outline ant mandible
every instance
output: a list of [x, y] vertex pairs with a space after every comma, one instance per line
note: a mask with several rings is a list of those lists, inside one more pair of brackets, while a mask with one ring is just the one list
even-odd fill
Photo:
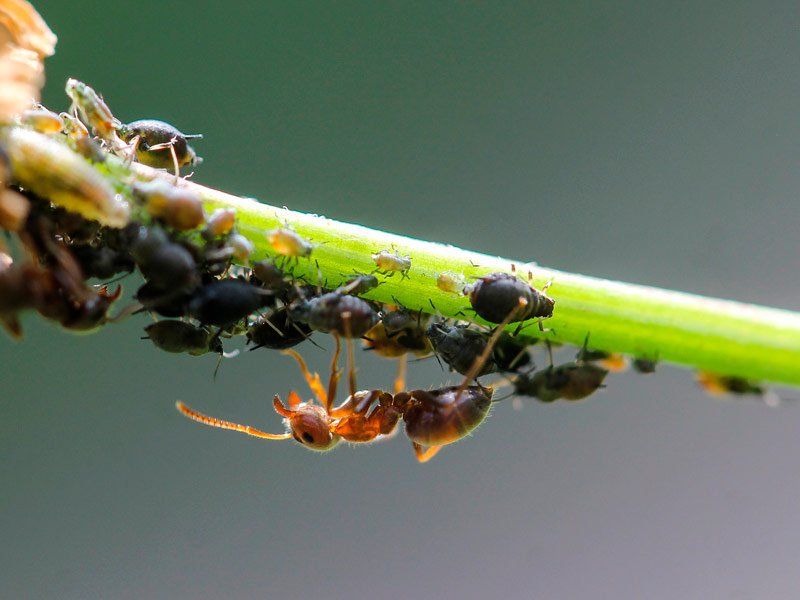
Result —
[[422, 464], [433, 458], [442, 447], [460, 440], [481, 424], [489, 412], [493, 394], [493, 388], [469, 384], [482, 370], [505, 326], [509, 324], [518, 310], [524, 310], [528, 300], [520, 297], [518, 309], [511, 312], [495, 330], [486, 347], [460, 385], [431, 390], [404, 391], [406, 360], [400, 360], [392, 394], [379, 389], [358, 391], [351, 338], [346, 336], [349, 396], [341, 405], [334, 406], [340, 373], [338, 362], [341, 346], [339, 336], [334, 334], [336, 343], [327, 390], [317, 373], [312, 375], [302, 357], [292, 349], [283, 351], [297, 362], [318, 404], [311, 400], [304, 402], [294, 390], [289, 393], [287, 407], [276, 393], [273, 402], [274, 410], [283, 417], [288, 431], [283, 434], [267, 433], [256, 428], [211, 417], [191, 409], [180, 401], [176, 403], [177, 409], [188, 418], [208, 426], [231, 430], [263, 439], [274, 440], [293, 439], [311, 450], [323, 452], [331, 450], [342, 440], [354, 443], [368, 443], [395, 433], [401, 417], [404, 422], [406, 434], [411, 441], [417, 460]]

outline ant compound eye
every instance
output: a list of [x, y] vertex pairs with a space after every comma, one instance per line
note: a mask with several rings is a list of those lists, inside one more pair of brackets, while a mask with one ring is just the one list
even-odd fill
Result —
[[314, 437], [308, 432], [303, 432], [302, 435], [302, 439], [305, 443], [313, 445], [314, 443]]

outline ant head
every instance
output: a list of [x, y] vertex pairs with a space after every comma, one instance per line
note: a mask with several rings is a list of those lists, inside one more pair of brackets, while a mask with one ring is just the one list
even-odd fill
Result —
[[[297, 442], [311, 450], [323, 452], [333, 449], [342, 438], [332, 431], [330, 418], [323, 407], [309, 403], [301, 402], [293, 409], [287, 409], [276, 395], [274, 402], [275, 410], [283, 417], [291, 435]], [[298, 397], [293, 391], [289, 399]]]

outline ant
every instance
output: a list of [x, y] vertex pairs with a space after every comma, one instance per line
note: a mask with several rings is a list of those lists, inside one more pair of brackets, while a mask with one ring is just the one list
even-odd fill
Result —
[[401, 280], [408, 277], [408, 272], [411, 268], [411, 258], [408, 256], [402, 256], [394, 252], [386, 250], [381, 250], [380, 252], [371, 255], [372, 259], [376, 263], [376, 268], [372, 273], [379, 273], [387, 277], [391, 277], [398, 271], [401, 275]]
[[[276, 393], [273, 402], [274, 410], [283, 417], [288, 432], [281, 434], [267, 433], [251, 426], [225, 421], [197, 412], [179, 401], [175, 406], [186, 417], [208, 426], [231, 430], [263, 439], [276, 440], [293, 439], [309, 449], [322, 452], [329, 451], [343, 440], [353, 443], [368, 443], [393, 434], [402, 420], [418, 461], [423, 464], [433, 458], [442, 447], [460, 440], [480, 425], [487, 416], [492, 403], [493, 388], [470, 384], [482, 369], [503, 329], [515, 315], [513, 311], [495, 331], [486, 347], [460, 385], [431, 390], [405, 391], [405, 362], [401, 362], [391, 393], [381, 390], [357, 390], [352, 342], [347, 338], [349, 396], [341, 405], [333, 406], [341, 373], [338, 368], [340, 345], [339, 337], [335, 335], [336, 345], [331, 364], [328, 388], [323, 387], [319, 374], [311, 374], [302, 357], [293, 350], [283, 351], [297, 362], [318, 404], [311, 400], [304, 402], [295, 391], [290, 392], [286, 406]], [[520, 297], [519, 306], [523, 310], [527, 301]]]
[[541, 319], [552, 317], [555, 301], [545, 294], [552, 282], [547, 283], [541, 291], [534, 288], [528, 283], [511, 274], [500, 272], [496, 272], [478, 278], [477, 282], [465, 288], [463, 293], [469, 295], [471, 306], [478, 316], [492, 323], [500, 323], [511, 311], [515, 310], [517, 299], [521, 297], [525, 298], [528, 302], [526, 309], [516, 314], [514, 322], [520, 322], [532, 318], [540, 318], [539, 325], [541, 330]]

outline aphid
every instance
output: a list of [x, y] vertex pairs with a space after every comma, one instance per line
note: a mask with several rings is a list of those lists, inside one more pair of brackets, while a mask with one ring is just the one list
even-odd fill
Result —
[[130, 207], [115, 191], [109, 182], [80, 155], [74, 152], [63, 144], [45, 135], [22, 128], [11, 128], [2, 136], [12, 169], [13, 180], [22, 187], [55, 204], [89, 219], [111, 227], [124, 227], [129, 221]]
[[331, 292], [308, 299], [298, 300], [289, 307], [289, 314], [292, 320], [309, 325], [312, 329], [324, 332], [335, 332], [348, 338], [358, 338], [363, 336], [378, 322], [378, 315], [369, 303], [357, 297], [335, 292]]
[[89, 86], [71, 77], [67, 82], [65, 91], [73, 103], [73, 108], [79, 112], [83, 120], [93, 131], [99, 137], [108, 144], [113, 151], [119, 151], [126, 146], [116, 133], [121, 124], [114, 116], [102, 98]]
[[307, 241], [295, 232], [286, 228], [280, 228], [271, 230], [266, 233], [267, 239], [275, 252], [282, 256], [289, 258], [293, 258], [306, 257], [310, 256], [313, 250], [313, 245]]
[[233, 257], [242, 263], [246, 264], [249, 260], [250, 255], [255, 251], [255, 247], [253, 243], [241, 234], [235, 233], [229, 236], [226, 243], [233, 250]]
[[217, 209], [208, 217], [206, 227], [203, 233], [206, 238], [211, 238], [227, 236], [233, 229], [235, 225], [236, 213], [235, 209]]
[[60, 117], [63, 124], [63, 131], [67, 137], [74, 141], [82, 140], [89, 137], [89, 132], [85, 125], [77, 118], [69, 113], [63, 112], [58, 115]]
[[[91, 331], [108, 322], [108, 311], [111, 306], [121, 295], [121, 287], [117, 288], [114, 293], [109, 293], [106, 285], [95, 291], [87, 287], [83, 297], [69, 299], [69, 310], [57, 319], [62, 326], [67, 329], [81, 331]], [[48, 313], [45, 308], [39, 306], [39, 313], [48, 318]]]
[[188, 314], [188, 305], [193, 296], [193, 289], [176, 289], [162, 288], [156, 285], [152, 282], [147, 282], [137, 290], [135, 297], [138, 302], [142, 305], [143, 309], [165, 317], [174, 318], [185, 316]]
[[132, 187], [133, 195], [143, 202], [148, 213], [155, 218], [159, 219], [172, 228], [183, 231], [196, 229], [205, 223], [205, 217], [202, 199], [199, 193], [191, 188], [173, 185], [163, 180], [155, 180], [147, 182], [137, 182]]
[[532, 375], [528, 373], [519, 374], [513, 381], [515, 395], [536, 397], [542, 402], [549, 403], [559, 399], [575, 401], [584, 399], [602, 387], [605, 379], [609, 371], [591, 362], [587, 362], [584, 358], [587, 352], [588, 334], [583, 346], [577, 354], [575, 361], [556, 366], [553, 365], [551, 345], [548, 341], [548, 352], [550, 356], [550, 366], [546, 369], [539, 371]]
[[408, 278], [408, 272], [411, 268], [411, 259], [407, 256], [402, 256], [396, 253], [387, 250], [383, 250], [371, 256], [376, 265], [376, 269], [372, 273], [381, 273], [387, 277], [391, 277], [397, 272], [401, 273], [401, 278]]
[[364, 345], [366, 349], [388, 358], [401, 357], [411, 352], [418, 357], [429, 356], [433, 350], [431, 343], [426, 333], [427, 326], [430, 316], [401, 309], [396, 309], [383, 314], [381, 319], [364, 337]]
[[657, 367], [657, 361], [652, 359], [640, 358], [635, 358], [632, 362], [633, 369], [642, 374], [651, 374], [655, 372]]
[[53, 134], [60, 133], [65, 124], [59, 115], [40, 106], [40, 107], [29, 109], [22, 112], [18, 118], [20, 125], [24, 126], [44, 134]]
[[365, 274], [356, 275], [341, 286], [335, 291], [339, 293], [359, 296], [379, 286], [381, 282], [373, 275]]
[[622, 372], [626, 370], [628, 366], [628, 360], [624, 355], [617, 353], [612, 353], [600, 350], [588, 350], [589, 333], [587, 333], [583, 346], [577, 357], [580, 362], [591, 362], [596, 364], [611, 372]]
[[120, 273], [131, 273], [134, 269], [134, 263], [129, 254], [115, 250], [107, 245], [100, 244], [96, 246], [86, 244], [84, 245], [74, 245], [70, 247], [73, 255], [79, 264], [83, 273], [86, 278], [109, 279]]
[[172, 353], [185, 353], [195, 356], [200, 356], [211, 352], [223, 355], [223, 348], [220, 338], [204, 327], [199, 327], [183, 321], [175, 320], [163, 320], [151, 324], [144, 328], [147, 335], [144, 339], [150, 339], [157, 348]]
[[128, 143], [138, 162], [151, 167], [163, 169], [173, 168], [177, 177], [181, 167], [188, 165], [194, 165], [200, 162], [194, 150], [188, 143], [188, 139], [202, 139], [202, 134], [184, 134], [172, 125], [162, 121], [149, 119], [135, 121], [127, 124], [119, 124], [116, 129], [121, 139]]
[[[405, 391], [404, 362], [399, 363], [400, 369], [395, 380], [392, 394], [381, 390], [358, 391], [351, 343], [348, 340], [348, 368], [349, 396], [341, 405], [334, 406], [340, 372], [338, 368], [340, 347], [338, 335], [327, 389], [323, 385], [318, 374], [311, 374], [301, 356], [292, 350], [283, 351], [297, 362], [318, 404], [311, 400], [304, 402], [295, 391], [290, 392], [287, 407], [276, 394], [272, 403], [277, 413], [283, 417], [287, 432], [283, 434], [271, 434], [252, 427], [214, 418], [193, 410], [181, 402], [176, 402], [176, 407], [184, 416], [208, 426], [231, 430], [263, 439], [280, 440], [293, 439], [308, 449], [322, 452], [331, 450], [342, 440], [354, 443], [367, 443], [392, 434], [402, 418], [405, 425], [405, 433], [411, 441], [418, 461], [426, 462], [435, 456], [442, 447], [462, 439], [482, 423], [491, 408], [493, 388], [468, 385], [482, 368], [481, 361], [487, 359], [496, 340], [494, 336], [460, 386], [445, 387], [437, 390], [421, 390]], [[494, 332], [499, 336], [502, 326]]]
[[498, 339], [492, 354], [492, 358], [499, 372], [518, 372], [532, 364], [531, 356], [528, 350], [530, 346], [535, 344], [538, 340], [529, 340], [523, 341], [519, 337], [513, 336], [504, 331]]
[[306, 324], [293, 322], [289, 317], [287, 308], [283, 307], [270, 313], [268, 316], [260, 318], [248, 325], [246, 334], [248, 345], [253, 344], [251, 351], [264, 347], [272, 349], [281, 350], [293, 347], [309, 338], [313, 332]]
[[[444, 322], [433, 321], [427, 329], [426, 333], [437, 355], [453, 370], [463, 375], [469, 372], [478, 357], [484, 353], [488, 343], [488, 337], [484, 332], [471, 329], [464, 325], [450, 325]], [[497, 371], [497, 366], [493, 358], [490, 354], [482, 365], [481, 371], [475, 376], [481, 376]]]
[[469, 294], [470, 302], [477, 315], [492, 323], [499, 323], [516, 308], [519, 298], [524, 298], [527, 302], [526, 310], [517, 312], [513, 322], [523, 321], [532, 318], [547, 318], [553, 316], [554, 300], [548, 297], [545, 293], [547, 285], [540, 291], [514, 276], [506, 273], [496, 272], [479, 278], [476, 283], [465, 288], [464, 292]]
[[18, 339], [22, 337], [22, 327], [17, 314], [23, 310], [33, 308], [41, 303], [45, 292], [43, 288], [43, 279], [46, 274], [39, 266], [32, 263], [14, 264], [12, 259], [8, 254], [0, 253], [0, 324], [13, 338]]
[[774, 407], [780, 405], [780, 399], [775, 393], [761, 385], [740, 377], [721, 375], [705, 371], [697, 371], [696, 378], [698, 383], [709, 395], [716, 396], [731, 395], [738, 396], [751, 395], [760, 398], [769, 406]]
[[260, 288], [240, 279], [214, 280], [202, 286], [193, 296], [188, 305], [190, 315], [196, 319], [202, 324], [219, 326], [224, 328], [233, 325], [259, 309], [273, 305], [275, 301], [275, 296], [271, 291]]
[[466, 281], [463, 275], [456, 273], [447, 271], [438, 274], [436, 281], [437, 288], [445, 292], [458, 294], [462, 293], [466, 284]]
[[13, 190], [0, 188], [0, 229], [4, 229], [8, 231], [20, 231], [24, 226], [31, 209], [30, 203], [28, 199], [20, 193]]
[[142, 228], [139, 237], [132, 245], [131, 253], [139, 268], [146, 279], [160, 289], [177, 291], [193, 288], [199, 283], [199, 275], [197, 271], [197, 263], [189, 251], [182, 245], [171, 241], [163, 230], [156, 227]]

